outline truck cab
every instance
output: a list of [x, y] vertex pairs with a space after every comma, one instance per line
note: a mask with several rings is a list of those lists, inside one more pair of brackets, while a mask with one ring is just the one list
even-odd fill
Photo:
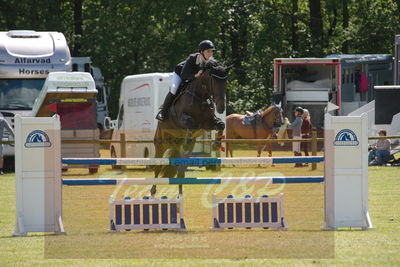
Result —
[[95, 82], [96, 88], [98, 92], [97, 97], [97, 127], [101, 130], [105, 129], [105, 119], [109, 117], [108, 103], [109, 91], [107, 87], [105, 86], [104, 77], [101, 72], [100, 68], [93, 66], [90, 57], [72, 57], [72, 70], [80, 72], [87, 72], [91, 74]]
[[[0, 111], [13, 128], [14, 124], [14, 115], [19, 114], [23, 116], [32, 116], [32, 108], [43, 87], [45, 80], [49, 73], [59, 71], [72, 71], [70, 52], [65, 38], [63, 34], [59, 32], [40, 32], [24, 30], [14, 30], [16, 31], [0, 32]], [[14, 157], [14, 148], [10, 145], [4, 145], [3, 153], [5, 157]]]

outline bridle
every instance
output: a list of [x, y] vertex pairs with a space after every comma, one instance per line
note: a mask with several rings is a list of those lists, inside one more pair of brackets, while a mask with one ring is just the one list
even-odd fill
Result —
[[[202, 73], [199, 81], [200, 85], [194, 86], [194, 84], [188, 88], [182, 93], [184, 94], [188, 94], [192, 96], [192, 103], [193, 105], [195, 99], [199, 101], [201, 104], [205, 104], [214, 106], [215, 102], [214, 100], [214, 96], [212, 92], [213, 84], [213, 78], [221, 80], [226, 80], [227, 78], [227, 74], [223, 77], [219, 76], [216, 74], [211, 73], [211, 69], [208, 69]], [[206, 89], [206, 93], [202, 95], [197, 94], [195, 89], [199, 86], [200, 86], [204, 89], [205, 88]], [[208, 84], [202, 82], [203, 77], [207, 72], [209, 73], [208, 82]]]
[[280, 117], [279, 115], [277, 116], [274, 114], [280, 114], [281, 110], [282, 109], [276, 106], [272, 106], [274, 107], [274, 109], [273, 113], [274, 119], [272, 123], [271, 127], [268, 127], [268, 125], [266, 125], [266, 123], [264, 119], [265, 115], [266, 112], [264, 111], [261, 117], [261, 124], [265, 130], [270, 130], [274, 128], [274, 123], [278, 121]]

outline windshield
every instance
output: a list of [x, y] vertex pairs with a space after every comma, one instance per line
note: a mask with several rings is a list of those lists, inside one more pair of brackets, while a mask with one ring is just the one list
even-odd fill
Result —
[[44, 79], [32, 79], [28, 80], [18, 79], [0, 79], [0, 109], [13, 110], [31, 110], [35, 101], [41, 90], [45, 81]]

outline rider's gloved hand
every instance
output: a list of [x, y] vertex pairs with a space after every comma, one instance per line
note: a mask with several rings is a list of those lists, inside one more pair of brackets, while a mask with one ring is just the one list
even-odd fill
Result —
[[196, 78], [200, 77], [203, 72], [203, 70], [199, 70], [195, 75], [195, 79]]

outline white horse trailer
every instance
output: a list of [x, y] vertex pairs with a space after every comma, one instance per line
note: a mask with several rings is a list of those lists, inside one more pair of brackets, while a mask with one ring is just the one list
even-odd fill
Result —
[[[42, 89], [34, 104], [32, 113], [34, 117], [50, 117], [56, 114], [60, 116], [61, 126], [61, 154], [62, 158], [96, 158], [100, 157], [100, 144], [91, 142], [85, 143], [67, 143], [62, 141], [77, 140], [86, 140], [90, 141], [99, 139], [99, 130], [97, 127], [96, 99], [97, 91], [94, 80], [89, 72], [51, 72], [48, 76]], [[98, 165], [83, 166], [88, 168], [90, 173], [96, 173], [98, 169]], [[64, 170], [72, 166], [63, 166]]]

